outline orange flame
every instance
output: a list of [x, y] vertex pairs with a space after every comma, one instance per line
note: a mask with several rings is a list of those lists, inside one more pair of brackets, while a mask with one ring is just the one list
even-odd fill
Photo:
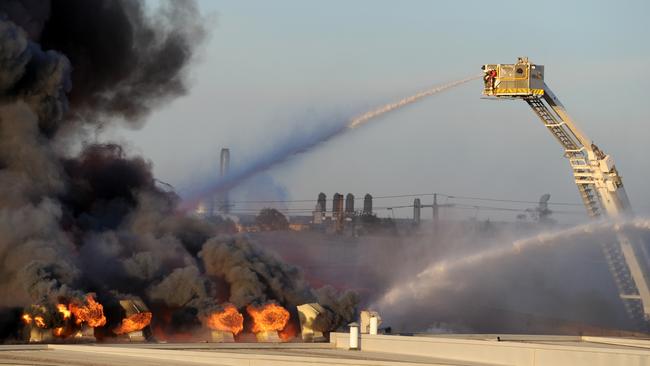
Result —
[[32, 323], [32, 317], [28, 314], [23, 314], [22, 316], [22, 320], [28, 325]]
[[286, 342], [296, 337], [297, 332], [297, 328], [295, 323], [292, 321], [288, 321], [286, 325], [278, 334], [281, 340]]
[[233, 304], [226, 304], [223, 311], [212, 313], [206, 320], [206, 325], [211, 329], [215, 330], [232, 332], [235, 335], [239, 334], [243, 329], [243, 316]]
[[133, 315], [122, 320], [122, 323], [115, 330], [114, 328], [114, 333], [119, 335], [141, 330], [150, 324], [152, 317], [152, 312], [141, 312]]
[[71, 312], [67, 307], [66, 305], [62, 304], [57, 304], [57, 309], [62, 315], [64, 320], [69, 319], [71, 316]]
[[53, 331], [54, 336], [61, 337], [64, 335], [64, 327], [56, 327], [58, 328], [54, 328]]
[[45, 325], [46, 327], [44, 319], [42, 316], [35, 316], [34, 319], [34, 323], [38, 326], [36, 327], [45, 328]]
[[256, 333], [264, 331], [280, 331], [284, 329], [289, 319], [290, 315], [288, 311], [279, 305], [274, 303], [270, 303], [260, 307], [256, 307], [252, 305], [247, 306], [247, 311], [253, 320], [253, 326], [252, 331]]
[[91, 327], [100, 327], [106, 325], [106, 318], [103, 312], [103, 305], [99, 303], [94, 300], [93, 295], [89, 294], [86, 298], [86, 306], [78, 305], [72, 302], [69, 307], [69, 311], [75, 316], [77, 325], [85, 322]]

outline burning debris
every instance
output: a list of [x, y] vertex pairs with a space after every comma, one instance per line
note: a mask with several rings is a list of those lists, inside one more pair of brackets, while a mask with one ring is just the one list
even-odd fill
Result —
[[29, 335], [29, 342], [45, 342], [50, 340], [54, 337], [58, 339], [66, 339], [73, 338], [78, 341], [89, 340], [95, 340], [94, 332], [94, 328], [101, 327], [106, 324], [106, 318], [103, 312], [103, 306], [99, 303], [95, 301], [93, 294], [88, 294], [85, 299], [85, 303], [83, 300], [75, 299], [67, 304], [63, 303], [59, 303], [54, 306], [48, 304], [34, 305], [28, 308], [22, 316], [22, 320], [25, 326], [25, 333]]
[[86, 298], [86, 304], [78, 304], [77, 302], [73, 302], [69, 305], [70, 313], [74, 314], [76, 324], [80, 325], [84, 323], [93, 328], [104, 326], [106, 323], [106, 318], [104, 314], [102, 305], [94, 300], [94, 296], [89, 294]]
[[24, 335], [29, 342], [42, 342], [51, 340], [53, 337], [53, 333], [51, 329], [50, 330], [45, 319], [48, 312], [45, 306], [32, 305], [27, 312], [22, 315], [22, 319], [24, 323], [25, 334]]
[[57, 309], [60, 314], [62, 314], [64, 320], [70, 319], [72, 312], [73, 311], [69, 310], [67, 306], [63, 304], [57, 304]]
[[117, 118], [138, 127], [150, 110], [186, 92], [185, 75], [205, 32], [195, 1], [162, 1], [160, 9], [151, 13], [140, 0], [55, 0], [31, 1], [9, 0], [0, 3], [0, 314], [2, 335], [37, 342], [77, 339], [119, 340], [123, 336], [133, 340], [146, 338], [149, 325], [157, 338], [191, 336], [214, 323], [201, 324], [203, 315], [229, 301], [217, 319], [234, 336], [243, 331], [246, 315], [236, 311], [252, 304], [264, 304], [275, 300], [274, 316], [283, 326], [274, 326], [272, 331], [290, 335], [296, 324], [288, 315], [299, 303], [318, 302], [337, 310], [328, 327], [334, 330], [355, 312], [356, 295], [310, 289], [298, 269], [284, 263], [241, 236], [227, 236], [218, 226], [186, 216], [178, 211], [178, 196], [157, 186], [150, 162], [141, 157], [132, 157], [118, 144], [98, 144], [87, 141], [85, 135]]
[[280, 342], [280, 337], [279, 332], [283, 331], [287, 325], [290, 317], [289, 311], [275, 303], [270, 303], [260, 306], [249, 305], [246, 309], [248, 313], [251, 317], [253, 322], [252, 331], [260, 342]]
[[212, 340], [218, 342], [230, 342], [234, 341], [234, 337], [241, 333], [244, 327], [243, 325], [244, 319], [243, 315], [239, 312], [235, 306], [231, 304], [225, 304], [222, 309], [224, 310], [212, 312], [207, 318], [205, 322], [207, 327], [211, 329]]
[[131, 341], [144, 341], [145, 337], [143, 331], [151, 322], [153, 314], [148, 309], [144, 303], [140, 300], [119, 300], [120, 306], [125, 310], [125, 316], [118, 327], [113, 330], [114, 333], [118, 335], [124, 335], [126, 334]]
[[[152, 312], [143, 312], [131, 315], [123, 319], [119, 327], [114, 330], [114, 333], [119, 335], [124, 334], [128, 334], [131, 339], [135, 336], [142, 337], [141, 330], [148, 326], [152, 319]], [[137, 332], [141, 334], [131, 334]]]

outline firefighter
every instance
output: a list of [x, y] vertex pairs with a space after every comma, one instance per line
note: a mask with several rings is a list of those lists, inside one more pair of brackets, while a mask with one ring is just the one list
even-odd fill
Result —
[[495, 81], [497, 73], [496, 70], [492, 69], [486, 72], [484, 78], [485, 88], [489, 90], [493, 90], [495, 85]]

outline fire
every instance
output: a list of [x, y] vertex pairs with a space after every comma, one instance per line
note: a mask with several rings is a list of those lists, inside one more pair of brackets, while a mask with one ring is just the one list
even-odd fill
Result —
[[27, 325], [31, 324], [33, 319], [32, 318], [29, 314], [24, 314], [22, 315], [22, 319]]
[[212, 313], [206, 320], [206, 325], [211, 329], [215, 330], [232, 332], [234, 336], [238, 334], [243, 330], [243, 316], [233, 304], [226, 304], [223, 311]]
[[141, 330], [150, 324], [152, 317], [152, 312], [141, 312], [133, 315], [122, 320], [122, 323], [115, 330], [114, 328], [114, 333], [119, 335]]
[[41, 316], [36, 316], [32, 319], [34, 319], [34, 323], [40, 328], [45, 328], [46, 325], [43, 317]]
[[247, 306], [247, 311], [253, 320], [253, 326], [252, 331], [255, 333], [266, 331], [280, 331], [284, 329], [289, 319], [290, 315], [288, 311], [279, 305], [274, 303], [271, 303], [258, 307], [251, 305]]
[[286, 342], [296, 337], [297, 332], [297, 328], [295, 323], [291, 321], [288, 321], [286, 325], [278, 334], [281, 340]]
[[77, 325], [85, 322], [91, 327], [100, 327], [106, 325], [106, 318], [103, 312], [103, 305], [99, 303], [94, 300], [93, 295], [89, 294], [86, 298], [86, 306], [78, 305], [72, 302], [69, 307], [69, 311], [75, 316]]
[[62, 315], [64, 320], [69, 319], [71, 316], [71, 312], [66, 305], [62, 304], [57, 304], [57, 309]]
[[64, 327], [58, 327], [53, 329], [53, 335], [58, 337], [62, 337], [64, 334]]

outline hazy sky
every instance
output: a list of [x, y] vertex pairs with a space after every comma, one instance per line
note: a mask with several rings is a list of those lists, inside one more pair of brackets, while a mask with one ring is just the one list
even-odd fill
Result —
[[[605, 151], [614, 157], [636, 212], [650, 212], [650, 165], [648, 91], [650, 87], [650, 1], [564, 1], [520, 2], [452, 1], [228, 1], [202, 0], [201, 7], [214, 18], [211, 35], [196, 66], [192, 70], [191, 93], [151, 115], [145, 127], [137, 131], [115, 129], [106, 132], [104, 137], [128, 142], [132, 153], [142, 153], [153, 162], [156, 175], [184, 192], [215, 177], [221, 147], [230, 147], [233, 165], [245, 164], [294, 136], [432, 86], [479, 73], [483, 63], [513, 63], [519, 55], [546, 66], [546, 81], [586, 133]], [[551, 193], [552, 201], [580, 203], [563, 151], [523, 101], [493, 101], [481, 99], [481, 81], [476, 81], [386, 116], [269, 171], [258, 183], [235, 194], [236, 200], [261, 197], [314, 198], [322, 190], [330, 198], [335, 192], [380, 195], [437, 192], [450, 194], [536, 201], [542, 193]], [[375, 202], [377, 206], [410, 204], [411, 198]], [[410, 217], [410, 209], [396, 211], [397, 216]], [[479, 212], [479, 218], [500, 216], [491, 212]], [[290, 207], [311, 208], [313, 204], [297, 203]], [[514, 212], [504, 217], [514, 219]]]

